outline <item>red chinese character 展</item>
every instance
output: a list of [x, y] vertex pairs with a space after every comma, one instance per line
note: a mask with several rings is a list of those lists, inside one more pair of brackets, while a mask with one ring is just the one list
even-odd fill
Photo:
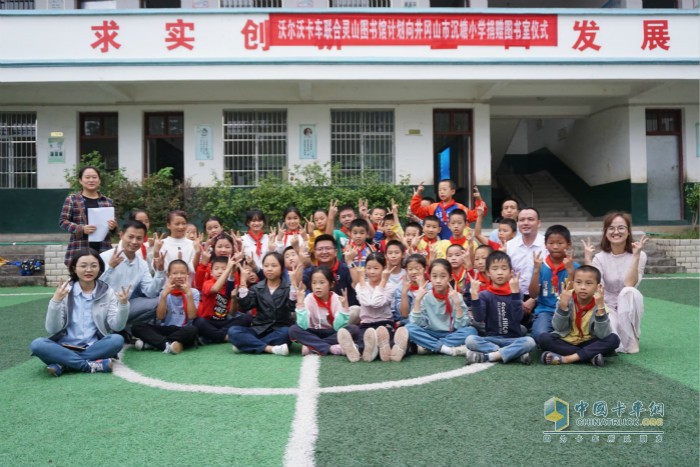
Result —
[[257, 23], [249, 19], [245, 24], [241, 31], [245, 38], [244, 47], [249, 50], [254, 50], [258, 48], [258, 45], [262, 45], [262, 50], [269, 50], [268, 37], [268, 29], [269, 21], [267, 20]]
[[668, 42], [670, 39], [668, 28], [668, 20], [646, 20], [643, 22], [644, 28], [644, 41], [641, 47], [643, 49], [647, 49], [652, 50], [659, 47], [665, 50], [669, 50]]
[[194, 31], [195, 24], [192, 22], [185, 22], [181, 19], [177, 19], [177, 21], [173, 23], [166, 23], [165, 27], [168, 34], [164, 41], [171, 44], [167, 46], [168, 51], [180, 47], [184, 47], [191, 51], [194, 47], [191, 43], [195, 41], [195, 38], [186, 36], [186, 31]]
[[118, 49], [122, 46], [115, 40], [118, 34], [119, 26], [115, 21], [111, 20], [109, 22], [105, 20], [101, 25], [91, 27], [91, 30], [95, 31], [96, 41], [90, 45], [94, 49], [101, 45], [100, 51], [104, 53], [108, 52], [110, 46]]
[[578, 38], [572, 48], [582, 51], [590, 48], [596, 51], [600, 50], [600, 46], [594, 43], [598, 32], [600, 28], [595, 21], [583, 20], [585, 21], [576, 21], [573, 27], [574, 31], [580, 32]]

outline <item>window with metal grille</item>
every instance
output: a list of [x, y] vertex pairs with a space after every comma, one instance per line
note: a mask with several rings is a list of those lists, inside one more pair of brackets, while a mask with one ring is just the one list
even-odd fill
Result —
[[84, 155], [94, 151], [99, 152], [105, 164], [106, 169], [111, 170], [116, 170], [119, 168], [118, 155], [118, 113], [80, 113], [80, 154]]
[[282, 178], [287, 167], [287, 110], [276, 110], [254, 111], [225, 111], [223, 124], [224, 134], [224, 174], [231, 176], [233, 186], [256, 186], [261, 181], [270, 176]]
[[330, 8], [391, 8], [391, 0], [329, 0], [329, 4]]
[[646, 109], [646, 135], [666, 135], [681, 134], [681, 111], [678, 109]]
[[37, 119], [36, 113], [0, 113], [0, 188], [37, 188], [36, 123]]
[[282, 0], [220, 0], [220, 8], [282, 8]]
[[35, 10], [35, 5], [33, 0], [0, 0], [0, 10]]
[[394, 114], [392, 110], [331, 110], [331, 164], [339, 166], [339, 181], [347, 181], [371, 172], [376, 173], [382, 182], [394, 182]]

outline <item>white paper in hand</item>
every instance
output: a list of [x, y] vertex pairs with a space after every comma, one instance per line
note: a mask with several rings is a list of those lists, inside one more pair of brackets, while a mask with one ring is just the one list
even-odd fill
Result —
[[88, 236], [88, 242], [101, 242], [105, 239], [109, 231], [108, 221], [115, 218], [115, 214], [114, 207], [102, 207], [98, 208], [88, 208], [88, 216], [89, 224], [95, 226], [96, 230]]

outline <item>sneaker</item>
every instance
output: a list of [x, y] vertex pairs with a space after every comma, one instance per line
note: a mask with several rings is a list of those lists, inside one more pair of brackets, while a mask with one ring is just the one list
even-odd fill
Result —
[[64, 369], [62, 365], [58, 364], [51, 364], [46, 367], [46, 368], [49, 374], [56, 377], [60, 377], [62, 374]]
[[463, 346], [452, 347], [453, 352], [452, 355], [455, 356], [466, 356], [467, 353], [467, 349], [465, 345], [461, 345]]
[[377, 345], [381, 361], [391, 361], [391, 357], [392, 351], [390, 344], [390, 338], [389, 333], [386, 327], [383, 326], [376, 329]]
[[369, 362], [373, 361], [377, 357], [379, 350], [377, 344], [377, 331], [373, 328], [369, 328], [365, 330], [364, 337], [364, 349], [362, 354], [362, 358], [365, 362]]
[[103, 372], [108, 373], [112, 372], [112, 367], [113, 363], [111, 358], [106, 358], [108, 359], [104, 359], [93, 361], [88, 361], [89, 369], [91, 373]]
[[173, 353], [172, 349], [171, 344], [170, 342], [166, 342], [164, 351], [162, 352], [165, 353]]
[[466, 354], [466, 363], [469, 364], [483, 363], [487, 361], [487, 356], [483, 353], [474, 351], [467, 349]]
[[360, 361], [360, 354], [358, 349], [356, 345], [353, 340], [352, 336], [348, 330], [342, 327], [337, 334], [337, 338], [340, 346], [349, 361], [354, 363]]
[[530, 354], [529, 352], [524, 354], [519, 357], [519, 362], [523, 364], [524, 365], [530, 365], [531, 363], [531, 359]]
[[282, 356], [286, 356], [290, 355], [289, 348], [286, 344], [280, 344], [282, 345], [277, 345], [272, 347], [272, 353], [276, 355]]
[[396, 331], [394, 335], [394, 345], [391, 351], [391, 360], [395, 362], [400, 362], [404, 357], [406, 353], [408, 344], [408, 333], [405, 327], [399, 327]]
[[303, 344], [301, 351], [302, 356], [307, 356], [311, 354], [311, 352], [308, 346], [304, 345]]
[[[203, 345], [201, 346], [207, 345], [211, 343], [211, 339], [208, 338], [203, 336], [198, 336], [198, 341], [199, 345]], [[226, 339], [225, 339], [227, 342], [228, 335], [225, 335]]]
[[420, 355], [426, 355], [431, 353], [431, 351], [423, 347], [418, 345], [416, 351], [417, 354]]
[[135, 350], [139, 351], [151, 349], [154, 348], [149, 344], [145, 343], [142, 339], [138, 339], [134, 342], [133, 346]]
[[175, 354], [179, 354], [183, 349], [184, 348], [182, 344], [178, 341], [174, 341], [170, 343], [171, 353]]
[[330, 348], [329, 353], [333, 355], [340, 355], [344, 357], [345, 353], [342, 348], [339, 344], [335, 344], [330, 346]]
[[603, 367], [604, 365], [604, 358], [602, 354], [596, 354], [590, 361], [593, 366], [598, 367]]
[[240, 350], [234, 345], [232, 345], [232, 351], [235, 353], [240, 353]]

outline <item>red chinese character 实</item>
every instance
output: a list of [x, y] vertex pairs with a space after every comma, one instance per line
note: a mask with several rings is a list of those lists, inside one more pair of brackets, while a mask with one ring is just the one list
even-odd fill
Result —
[[94, 49], [101, 45], [100, 51], [104, 53], [108, 52], [110, 46], [118, 49], [122, 46], [115, 40], [118, 34], [119, 26], [115, 21], [111, 20], [109, 22], [105, 20], [101, 25], [91, 27], [91, 30], [95, 31], [96, 41], [90, 45]]
[[646, 20], [643, 22], [644, 28], [644, 41], [641, 47], [643, 49], [647, 49], [652, 50], [659, 47], [665, 50], [669, 50], [668, 42], [670, 39], [668, 28], [668, 20]]
[[582, 51], [590, 48], [596, 51], [600, 50], [600, 46], [594, 43], [596, 38], [597, 32], [599, 31], [599, 27], [595, 21], [585, 20], [581, 22], [576, 20], [573, 29], [579, 33], [578, 38], [572, 48]]
[[257, 23], [249, 19], [245, 24], [241, 32], [244, 36], [245, 40], [244, 45], [247, 50], [254, 50], [258, 48], [258, 45], [262, 45], [262, 50], [269, 50], [268, 36], [269, 20], [267, 20]]
[[165, 42], [171, 44], [167, 46], [167, 50], [172, 50], [178, 47], [184, 47], [190, 50], [194, 47], [191, 43], [195, 41], [195, 38], [186, 36], [186, 30], [194, 31], [195, 24], [191, 22], [184, 23], [182, 19], [177, 19], [177, 21], [173, 23], [166, 23], [165, 27], [168, 32]]

